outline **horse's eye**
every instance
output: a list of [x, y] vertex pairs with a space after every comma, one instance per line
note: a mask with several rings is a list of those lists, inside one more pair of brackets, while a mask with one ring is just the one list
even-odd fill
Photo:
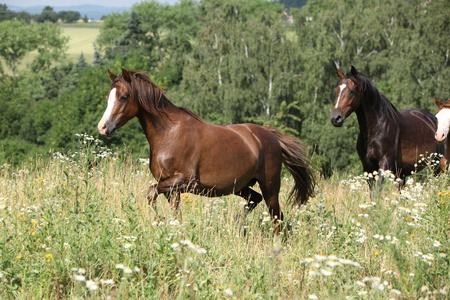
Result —
[[119, 97], [119, 101], [124, 102], [128, 101], [127, 100], [127, 96], [126, 95], [122, 95]]
[[349, 92], [350, 95], [353, 95], [355, 93], [355, 89], [350, 89]]

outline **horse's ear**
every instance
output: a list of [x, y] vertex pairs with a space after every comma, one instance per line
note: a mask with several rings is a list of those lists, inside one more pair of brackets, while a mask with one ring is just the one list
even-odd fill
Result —
[[110, 71], [108, 68], [108, 73], [111, 80], [112, 81], [114, 81], [117, 76], [111, 72]]
[[338, 69], [336, 69], [336, 75], [341, 79], [345, 77], [345, 74], [341, 71]]
[[438, 108], [440, 109], [443, 105], [444, 104], [435, 97], [435, 102]]
[[131, 78], [127, 70], [126, 70], [122, 68], [122, 76], [124, 80], [130, 83], [131, 83]]
[[354, 66], [352, 64], [351, 68], [351, 72], [354, 77], [357, 77], [358, 72]]

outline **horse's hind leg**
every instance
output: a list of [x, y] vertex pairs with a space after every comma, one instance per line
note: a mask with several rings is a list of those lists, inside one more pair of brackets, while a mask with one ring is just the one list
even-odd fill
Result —
[[[261, 194], [255, 191], [248, 186], [246, 186], [238, 192], [236, 193], [235, 194], [247, 200], [247, 203], [244, 208], [245, 210], [242, 214], [238, 213], [235, 217], [235, 222], [239, 224], [240, 222], [240, 226], [241, 228], [247, 216], [262, 200], [263, 199]], [[246, 230], [244, 228], [244, 235], [246, 234]]]
[[282, 228], [283, 214], [280, 207], [279, 202], [280, 179], [279, 176], [277, 181], [274, 177], [268, 185], [261, 183], [260, 184], [261, 189], [270, 214], [272, 218], [275, 227], [274, 234], [278, 236]]
[[237, 194], [238, 195], [247, 200], [247, 204], [245, 207], [246, 211], [245, 216], [249, 213], [254, 210], [254, 209], [262, 200], [263, 199], [261, 194], [255, 191], [249, 187], [247, 186], [240, 190]]

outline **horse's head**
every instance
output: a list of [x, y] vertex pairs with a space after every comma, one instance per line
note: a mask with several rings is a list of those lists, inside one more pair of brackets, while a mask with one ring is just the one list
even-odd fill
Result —
[[435, 102], [438, 107], [438, 111], [436, 115], [437, 121], [437, 129], [435, 134], [435, 138], [438, 142], [443, 143], [447, 137], [449, 131], [450, 125], [450, 99], [449, 99], [444, 103], [443, 103], [436, 98], [435, 97]]
[[125, 124], [138, 113], [138, 105], [137, 101], [133, 96], [131, 84], [132, 79], [127, 70], [122, 69], [122, 75], [117, 76], [108, 70], [109, 77], [112, 80], [111, 89], [106, 97], [107, 101], [107, 107], [102, 118], [98, 124], [98, 129], [101, 134], [110, 138], [115, 132], [115, 131]]
[[362, 96], [362, 92], [361, 83], [357, 75], [359, 75], [357, 71], [352, 65], [351, 72], [346, 75], [342, 72], [336, 68], [336, 73], [340, 80], [339, 84], [335, 89], [335, 96], [336, 102], [333, 111], [331, 112], [330, 119], [331, 123], [336, 127], [341, 127], [343, 124], [345, 119], [360, 106]]

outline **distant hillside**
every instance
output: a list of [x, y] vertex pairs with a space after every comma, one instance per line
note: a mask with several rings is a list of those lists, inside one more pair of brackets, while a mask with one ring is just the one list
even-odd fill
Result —
[[[86, 16], [91, 19], [99, 20], [102, 16], [107, 15], [113, 12], [121, 12], [125, 10], [130, 10], [131, 6], [127, 7], [126, 6], [122, 7], [108, 7], [96, 5], [79, 5], [75, 6], [51, 6], [55, 12], [72, 10], [73, 11], [78, 11], [82, 17]], [[25, 11], [33, 15], [41, 13], [45, 6], [43, 5], [26, 7], [22, 7], [10, 5], [7, 5], [9, 9], [16, 12]]]

